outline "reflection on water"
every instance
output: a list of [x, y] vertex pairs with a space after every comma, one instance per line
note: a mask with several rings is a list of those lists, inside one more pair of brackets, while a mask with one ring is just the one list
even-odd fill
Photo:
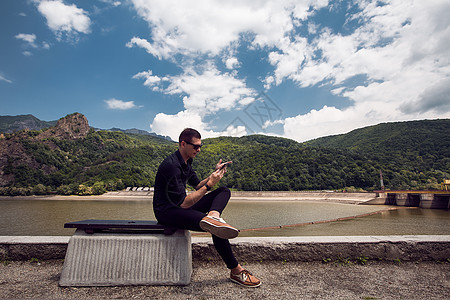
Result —
[[151, 220], [155, 220], [151, 202], [139, 201], [86, 201], [82, 200], [78, 201], [64, 200], [5, 200], [0, 202], [0, 235], [72, 235], [75, 230], [63, 228], [65, 223], [75, 221], [87, 219], [122, 219]]
[[[436, 210], [415, 208], [386, 211], [379, 214], [343, 221], [273, 229], [245, 231], [251, 229], [265, 227], [277, 227], [286, 225], [320, 221], [359, 215], [384, 210], [389, 206], [373, 206], [294, 201], [242, 201], [232, 200], [224, 212], [224, 218], [230, 223], [243, 230], [239, 236], [307, 236], [330, 235], [371, 235], [450, 234], [450, 215], [449, 210]], [[14, 199], [12, 200], [0, 200], [0, 235], [73, 235], [74, 229], [63, 229], [64, 223], [87, 219], [122, 219], [155, 220], [151, 201], [99, 201], [91, 200], [85, 201], [59, 200], [26, 200]]]
[[378, 214], [347, 220], [302, 226], [288, 227], [277, 229], [250, 231], [241, 232], [239, 236], [243, 237], [246, 236], [345, 236], [390, 235], [450, 235], [450, 210], [411, 208], [402, 208], [397, 210], [384, 211]]
[[224, 212], [224, 217], [229, 223], [236, 224], [242, 229], [268, 227], [327, 220], [358, 215], [369, 213], [382, 210], [389, 208], [389, 206], [379, 206], [353, 205], [334, 203], [295, 201], [262, 201], [248, 200], [246, 201], [231, 201]]

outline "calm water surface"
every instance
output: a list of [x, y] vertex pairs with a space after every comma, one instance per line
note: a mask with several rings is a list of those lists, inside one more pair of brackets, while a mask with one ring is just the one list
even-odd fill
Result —
[[[320, 224], [272, 229], [245, 231], [251, 229], [265, 227], [277, 227], [285, 225], [327, 220], [359, 215], [388, 209], [389, 206], [356, 205], [332, 203], [294, 201], [278, 201], [232, 200], [223, 214], [224, 219], [229, 223], [243, 230], [239, 236], [308, 236], [331, 235], [390, 235], [431, 234], [446, 235], [450, 234], [450, 210], [436, 210], [415, 208], [387, 211], [374, 215], [348, 220]], [[118, 219], [155, 220], [151, 201], [67, 200], [29, 200], [13, 199], [11, 200], [0, 200], [0, 235], [73, 235], [74, 229], [64, 229], [64, 223], [88, 219]]]

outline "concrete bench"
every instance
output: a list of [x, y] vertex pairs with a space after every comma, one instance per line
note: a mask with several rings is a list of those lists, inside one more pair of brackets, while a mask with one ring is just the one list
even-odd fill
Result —
[[177, 230], [163, 226], [154, 221], [100, 220], [85, 220], [65, 224], [65, 228], [78, 228], [69, 241], [59, 285], [64, 286], [112, 286], [135, 285], [186, 285], [190, 283], [192, 268], [191, 236], [188, 230]]

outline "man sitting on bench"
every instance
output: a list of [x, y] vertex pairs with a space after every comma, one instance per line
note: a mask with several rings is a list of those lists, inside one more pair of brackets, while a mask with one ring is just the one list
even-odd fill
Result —
[[[210, 189], [217, 184], [226, 172], [226, 164], [220, 160], [215, 169], [206, 179], [200, 181], [192, 167], [192, 161], [200, 151], [201, 145], [201, 134], [195, 129], [187, 128], [179, 135], [179, 149], [164, 160], [159, 167], [155, 180], [153, 204], [155, 215], [159, 223], [177, 228], [198, 231], [206, 231], [212, 233], [213, 244], [227, 266], [231, 270], [230, 277], [232, 281], [247, 287], [256, 287], [260, 285], [260, 281], [238, 263], [233, 253], [228, 239], [237, 237], [239, 230], [226, 223], [220, 216], [229, 201], [231, 193], [227, 187], [220, 187], [207, 194]], [[197, 190], [187, 195], [186, 187], [187, 183]]]

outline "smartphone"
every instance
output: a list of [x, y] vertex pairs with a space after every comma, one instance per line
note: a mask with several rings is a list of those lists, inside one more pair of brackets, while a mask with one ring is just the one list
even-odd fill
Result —
[[226, 163], [224, 163], [222, 167], [219, 169], [221, 170], [226, 166], [232, 163], [228, 162]]

